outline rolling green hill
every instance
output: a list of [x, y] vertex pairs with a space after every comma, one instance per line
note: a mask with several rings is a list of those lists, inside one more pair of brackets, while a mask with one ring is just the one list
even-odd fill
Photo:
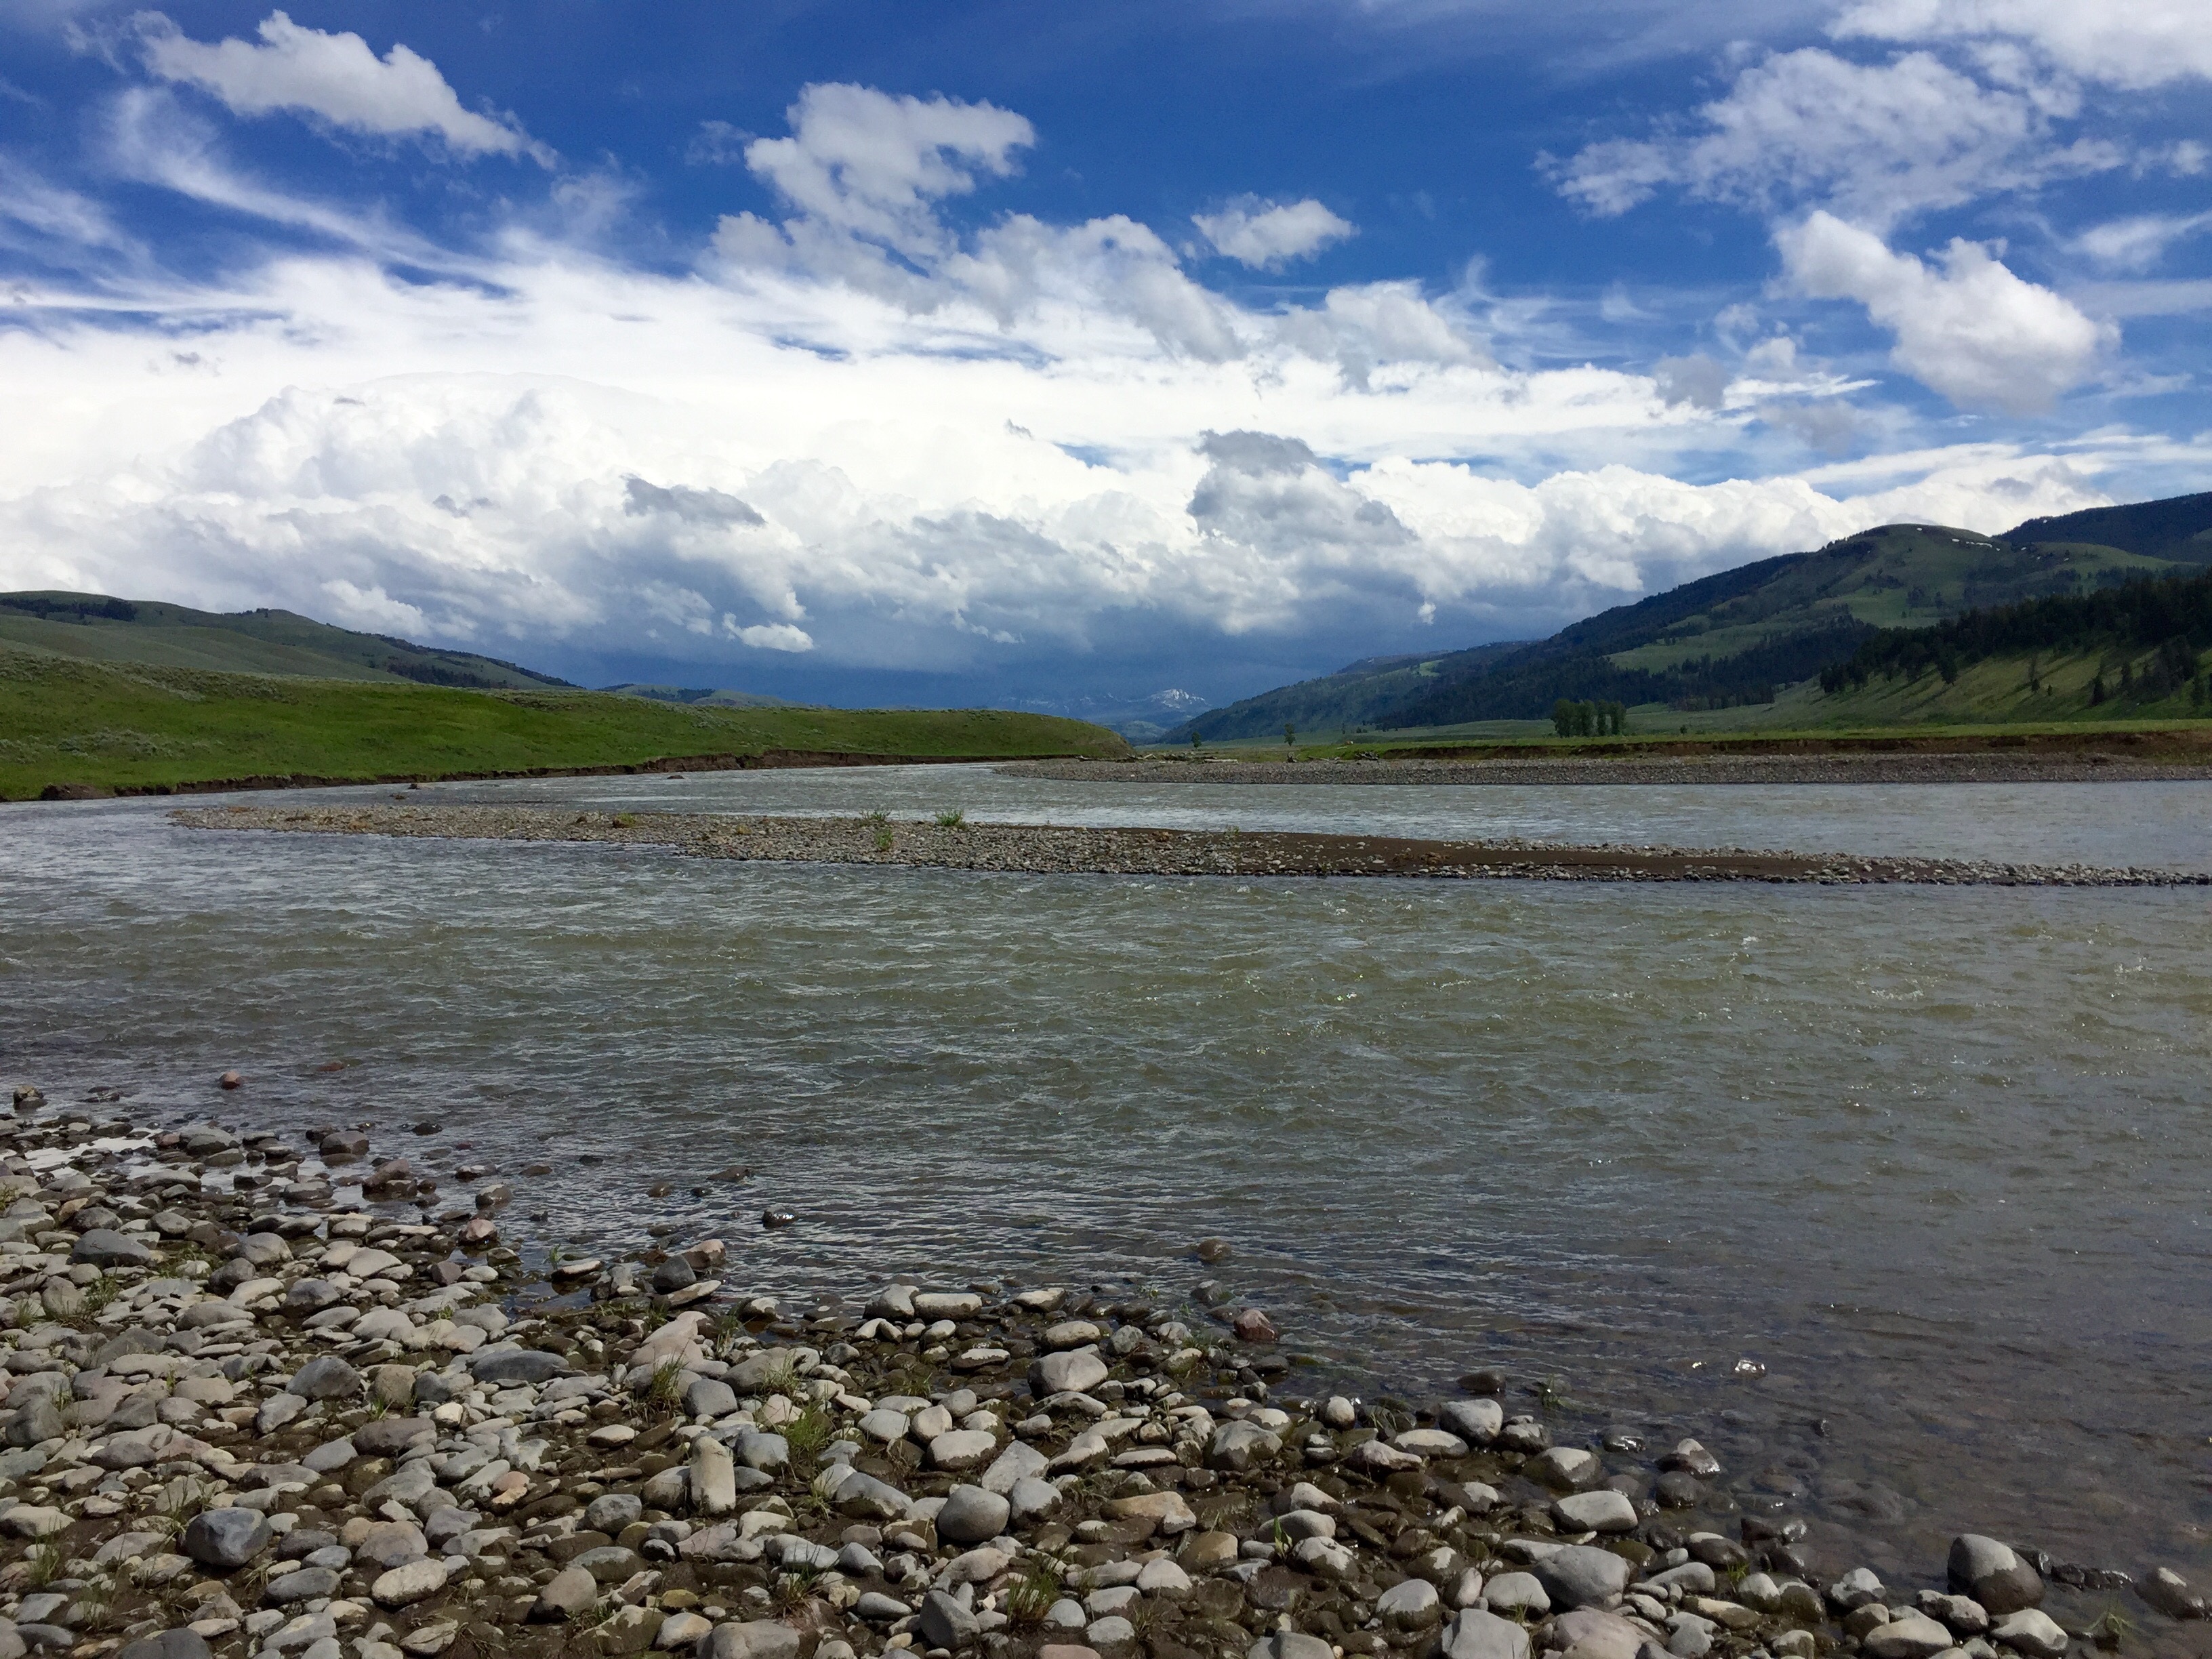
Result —
[[1571, 625], [1549, 639], [1419, 657], [1373, 659], [1195, 717], [1163, 738], [1163, 743], [1279, 738], [1286, 722], [1312, 737], [1547, 718], [1559, 701], [1604, 702], [1691, 712], [1774, 704], [1784, 688], [1809, 682], [1880, 629], [1929, 629], [1966, 613], [2040, 598], [2095, 593], [2133, 580], [2197, 569], [2212, 560], [2212, 494], [2032, 521], [2000, 538], [1936, 526], [1893, 525], [1868, 531], [1811, 552], [1782, 556], [1713, 575]]
[[836, 763], [840, 758], [959, 759], [1073, 755], [1113, 759], [1129, 753], [1119, 736], [1079, 721], [997, 710], [936, 711], [696, 708], [578, 690], [471, 690], [410, 683], [232, 673], [151, 664], [101, 662], [0, 643], [0, 799], [170, 791], [234, 783], [371, 781], [627, 769], [694, 769], [745, 763]]
[[284, 611], [264, 609], [236, 613], [213, 613], [171, 604], [59, 592], [0, 592], [0, 642], [91, 662], [128, 663], [224, 672], [271, 674], [386, 683], [403, 682], [483, 689], [563, 688], [569, 683], [501, 660], [469, 653], [417, 646], [404, 640], [339, 629]]
[[626, 683], [605, 688], [609, 692], [689, 707], [750, 708], [790, 707], [783, 699], [729, 689], [676, 687], [672, 685]]

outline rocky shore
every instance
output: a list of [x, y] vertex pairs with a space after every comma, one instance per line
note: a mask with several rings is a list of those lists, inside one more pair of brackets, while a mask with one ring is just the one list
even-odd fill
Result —
[[1644, 846], [1577, 846], [1522, 841], [1469, 842], [1286, 832], [1079, 827], [866, 818], [775, 817], [653, 812], [611, 813], [521, 806], [362, 805], [296, 810], [243, 806], [179, 811], [176, 821], [198, 829], [527, 842], [598, 842], [668, 848], [686, 855], [742, 860], [906, 866], [982, 872], [1180, 876], [1393, 877], [1607, 881], [2113, 887], [2212, 884], [2212, 876], [2159, 870]]
[[1146, 758], [1133, 762], [1048, 761], [995, 763], [994, 769], [1008, 775], [1082, 782], [1345, 785], [1631, 785], [2118, 782], [2212, 780], [2212, 767], [2199, 761], [2154, 761], [2124, 754], [1975, 750], [1972, 751], [1663, 755], [1637, 757], [1531, 756], [1474, 759], [1320, 759], [1300, 761]]
[[[0, 1659], [36, 1651], [94, 1659], [416, 1659], [665, 1652], [704, 1659], [2063, 1659], [2101, 1650], [2187, 1653], [2204, 1602], [2166, 1568], [2085, 1569], [1991, 1537], [1963, 1534], [1911, 1585], [1812, 1554], [1803, 1521], [1743, 1486], [1692, 1437], [1651, 1445], [1625, 1428], [1586, 1436], [1561, 1426], [1550, 1395], [1492, 1371], [1468, 1375], [1454, 1397], [1420, 1403], [1299, 1396], [1267, 1316], [1200, 1283], [1180, 1306], [1065, 1286], [876, 1285], [799, 1310], [747, 1285], [743, 1239], [669, 1237], [633, 1260], [577, 1259], [501, 1237], [514, 1188], [498, 1171], [464, 1166], [455, 1195], [356, 1129], [317, 1128], [295, 1145], [270, 1131], [107, 1120], [100, 1105], [56, 1110], [26, 1086], [0, 1133]], [[1201, 1273], [1230, 1252], [1200, 1242]]]

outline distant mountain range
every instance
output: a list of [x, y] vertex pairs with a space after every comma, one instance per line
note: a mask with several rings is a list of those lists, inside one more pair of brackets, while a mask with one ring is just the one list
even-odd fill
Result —
[[400, 681], [465, 689], [572, 689], [566, 681], [488, 656], [416, 645], [401, 638], [346, 630], [281, 610], [261, 609], [235, 613], [213, 613], [175, 605], [63, 592], [0, 592], [0, 642], [88, 661], [356, 681]]
[[1561, 699], [1703, 709], [1772, 702], [1778, 690], [1846, 660], [1878, 629], [1930, 628], [1967, 612], [2035, 599], [2093, 592], [2134, 579], [2196, 572], [2212, 563], [2212, 493], [2031, 520], [1997, 538], [1938, 526], [1901, 524], [1871, 529], [1815, 550], [1759, 561], [1585, 619], [1543, 641], [1498, 643], [1442, 653], [1367, 659], [1320, 678], [1298, 683], [1187, 720], [1161, 735], [1162, 742], [1279, 738], [1286, 723], [1316, 741], [1339, 733], [1431, 727], [1492, 720], [1546, 718]]
[[1135, 743], [1153, 742], [1204, 708], [1205, 700], [1195, 694], [1172, 687], [1141, 696], [1119, 696], [1094, 693], [1053, 702], [1030, 701], [1022, 705], [1036, 712], [1050, 714], [1102, 726]]

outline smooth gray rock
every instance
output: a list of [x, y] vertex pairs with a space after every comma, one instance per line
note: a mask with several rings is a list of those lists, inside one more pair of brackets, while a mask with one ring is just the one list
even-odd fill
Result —
[[610, 1492], [592, 1500], [584, 1511], [585, 1529], [615, 1536], [627, 1526], [641, 1518], [643, 1505], [641, 1498], [634, 1494]]
[[2069, 1646], [2066, 1632], [2046, 1614], [2035, 1608], [2021, 1608], [1999, 1620], [1991, 1628], [1990, 1638], [2033, 1659], [2063, 1659]]
[[387, 1501], [395, 1501], [410, 1509], [438, 1490], [435, 1474], [426, 1462], [404, 1464], [391, 1476], [369, 1487], [362, 1500], [365, 1507], [374, 1510]]
[[854, 1608], [854, 1614], [866, 1622], [878, 1624], [889, 1623], [908, 1615], [912, 1610], [907, 1604], [881, 1592], [869, 1591], [862, 1594]]
[[1955, 1644], [1952, 1634], [1944, 1626], [1918, 1613], [1911, 1613], [1875, 1628], [1862, 1638], [1862, 1650], [1875, 1659], [1929, 1659]]
[[879, 1407], [862, 1415], [857, 1421], [857, 1428], [867, 1437], [887, 1445], [893, 1444], [907, 1437], [912, 1425], [906, 1413]]
[[981, 1463], [991, 1456], [997, 1443], [994, 1434], [987, 1431], [955, 1430], [938, 1435], [929, 1442], [928, 1455], [932, 1468], [941, 1470], [964, 1470]]
[[[702, 1514], [712, 1516], [727, 1514], [735, 1509], [738, 1496], [738, 1468], [728, 1448], [711, 1436], [702, 1435], [694, 1441], [687, 1472], [688, 1492], [695, 1507]], [[769, 1478], [763, 1472], [749, 1468], [744, 1472], [763, 1480]]]
[[1643, 1631], [1620, 1614], [1595, 1608], [1583, 1608], [1562, 1613], [1552, 1623], [1547, 1641], [1560, 1644], [1560, 1650], [1578, 1650], [1583, 1659], [1635, 1659], [1650, 1641]]
[[306, 1412], [313, 1403], [302, 1395], [288, 1390], [270, 1395], [258, 1407], [255, 1419], [255, 1430], [258, 1434], [266, 1436], [274, 1432]]
[[718, 1419], [736, 1412], [738, 1407], [738, 1396], [726, 1382], [711, 1378], [700, 1378], [687, 1389], [684, 1398], [685, 1412], [696, 1418]]
[[185, 1527], [180, 1540], [180, 1552], [204, 1567], [226, 1572], [245, 1565], [268, 1547], [273, 1536], [265, 1516], [258, 1510], [237, 1507], [224, 1507], [200, 1511]]
[[325, 1567], [307, 1566], [270, 1578], [264, 1588], [264, 1601], [272, 1606], [284, 1606], [319, 1597], [336, 1596], [343, 1583], [342, 1573]]
[[[1438, 1650], [1444, 1659], [1529, 1659], [1530, 1645], [1528, 1632], [1519, 1625], [1486, 1611], [1470, 1609], [1458, 1613], [1443, 1626], [1438, 1638]], [[1280, 1655], [1276, 1659], [1298, 1659], [1297, 1656]]]
[[1919, 1613], [1944, 1625], [1957, 1637], [1969, 1637], [1985, 1634], [1990, 1623], [1987, 1610], [1970, 1596], [1923, 1589], [1915, 1598], [1915, 1606]]
[[748, 1430], [738, 1434], [733, 1449], [736, 1459], [748, 1468], [772, 1474], [789, 1466], [789, 1444], [783, 1436], [773, 1432]]
[[667, 1613], [661, 1622], [653, 1642], [654, 1649], [665, 1651], [680, 1650], [695, 1651], [699, 1643], [711, 1635], [712, 1625], [702, 1615], [688, 1611], [677, 1611]]
[[1603, 1606], [1617, 1599], [1626, 1589], [1629, 1575], [1629, 1565], [1622, 1557], [1591, 1546], [1567, 1546], [1534, 1564], [1534, 1571], [1554, 1607], [1570, 1609]]
[[814, 1350], [799, 1347], [769, 1348], [752, 1354], [732, 1367], [724, 1378], [742, 1395], [754, 1394], [780, 1382], [787, 1373], [801, 1374], [811, 1363], [811, 1359], [802, 1360], [802, 1356], [814, 1356]]
[[364, 1456], [396, 1456], [417, 1442], [434, 1437], [437, 1427], [428, 1417], [386, 1417], [364, 1423], [353, 1431], [351, 1437], [356, 1451]]
[[1639, 1522], [1635, 1505], [1626, 1495], [1609, 1488], [1571, 1494], [1554, 1502], [1553, 1508], [1554, 1517], [1567, 1532], [1588, 1531], [1603, 1534], [1623, 1534], [1632, 1532]]
[[114, 1659], [210, 1659], [210, 1650], [205, 1640], [187, 1627], [178, 1627], [145, 1637], [124, 1645]]
[[1705, 1487], [1696, 1478], [1683, 1471], [1669, 1471], [1661, 1474], [1655, 1486], [1655, 1498], [1662, 1506], [1674, 1509], [1692, 1509], [1702, 1502], [1705, 1494]]
[[2206, 1600], [2181, 1575], [2164, 1566], [2156, 1567], [2140, 1587], [2139, 1593], [2147, 1604], [2176, 1620], [2205, 1619], [2212, 1611]]
[[689, 1287], [696, 1281], [696, 1274], [686, 1259], [681, 1255], [675, 1255], [669, 1257], [654, 1269], [651, 1278], [651, 1288], [657, 1294], [666, 1295]]
[[360, 1453], [350, 1437], [343, 1437], [323, 1443], [308, 1451], [301, 1459], [301, 1465], [314, 1474], [327, 1474], [341, 1469], [356, 1460]]
[[698, 1645], [697, 1659], [796, 1659], [799, 1644], [799, 1632], [792, 1626], [773, 1620], [720, 1625]]
[[979, 1477], [977, 1483], [987, 1492], [1005, 1495], [1012, 1493], [1016, 1485], [1024, 1480], [1042, 1475], [1051, 1462], [1046, 1455], [1025, 1443], [1018, 1441], [1010, 1443]]
[[1272, 1460], [1282, 1451], [1279, 1436], [1249, 1421], [1236, 1420], [1223, 1425], [1214, 1433], [1206, 1457], [1210, 1467], [1237, 1472], [1248, 1472], [1255, 1464]]
[[1709, 1595], [1715, 1590], [1717, 1581], [1713, 1568], [1705, 1563], [1693, 1560], [1678, 1566], [1656, 1573], [1642, 1582], [1642, 1587], [1656, 1589], [1679, 1589], [1686, 1593]]
[[919, 1615], [919, 1631], [929, 1646], [957, 1650], [972, 1642], [980, 1632], [980, 1625], [975, 1614], [952, 1596], [939, 1590], [931, 1590], [924, 1596]]
[[1863, 1567], [1851, 1570], [1827, 1588], [1827, 1601], [1840, 1611], [1848, 1612], [1884, 1599], [1886, 1593], [1884, 1584], [1871, 1570]]
[[1050, 1353], [1039, 1357], [1031, 1367], [1032, 1391], [1041, 1399], [1054, 1394], [1086, 1392], [1109, 1378], [1109, 1368], [1094, 1350], [1084, 1349]]
[[1540, 1582], [1531, 1572], [1510, 1571], [1493, 1576], [1484, 1587], [1482, 1594], [1488, 1608], [1493, 1612], [1518, 1613], [1540, 1618], [1550, 1611], [1551, 1602]]
[[379, 1522], [371, 1524], [354, 1553], [365, 1571], [383, 1571], [426, 1557], [429, 1553], [428, 1540], [422, 1530], [410, 1522]]
[[1442, 1613], [1441, 1601], [1435, 1586], [1420, 1578], [1408, 1578], [1385, 1590], [1375, 1601], [1376, 1613], [1391, 1628], [1404, 1631], [1418, 1630], [1437, 1622]]
[[1504, 1418], [1503, 1407], [1497, 1400], [1483, 1399], [1449, 1401], [1437, 1413], [1443, 1427], [1475, 1446], [1486, 1446], [1493, 1443], [1503, 1427]]
[[334, 1355], [324, 1354], [311, 1359], [301, 1367], [287, 1386], [287, 1392], [310, 1401], [350, 1399], [361, 1393], [362, 1379], [353, 1366]]
[[904, 1493], [886, 1483], [855, 1471], [836, 1487], [832, 1501], [840, 1514], [865, 1519], [888, 1520], [902, 1518], [909, 1513], [913, 1504]]
[[2040, 1576], [2007, 1545], [1981, 1534], [1965, 1534], [1954, 1539], [1948, 1553], [1948, 1571], [1952, 1589], [1972, 1596], [1993, 1619], [2040, 1604], [2045, 1588]]
[[1062, 1501], [1062, 1495], [1055, 1485], [1036, 1477], [1025, 1477], [1016, 1483], [1007, 1495], [1014, 1523], [1018, 1525], [1043, 1517], [1056, 1510]]
[[288, 1314], [304, 1316], [319, 1312], [343, 1301], [342, 1294], [336, 1286], [321, 1279], [310, 1277], [297, 1279], [287, 1288], [280, 1300], [280, 1307]]
[[464, 1362], [473, 1376], [482, 1382], [511, 1385], [522, 1383], [538, 1384], [573, 1373], [573, 1368], [559, 1356], [538, 1350], [518, 1348], [479, 1349]]
[[71, 1262], [104, 1267], [147, 1266], [152, 1260], [152, 1253], [144, 1243], [129, 1235], [106, 1228], [92, 1228], [81, 1235], [71, 1250]]
[[955, 1486], [934, 1520], [939, 1538], [959, 1544], [980, 1544], [997, 1537], [1005, 1530], [1012, 1513], [1009, 1498], [973, 1485]]
[[1537, 1455], [1523, 1470], [1524, 1474], [1557, 1491], [1570, 1492], [1594, 1486], [1602, 1476], [1602, 1466], [1596, 1455], [1585, 1449], [1555, 1445]]
[[375, 1577], [370, 1587], [371, 1596], [381, 1606], [392, 1608], [410, 1605], [444, 1589], [449, 1575], [441, 1559], [425, 1559], [404, 1563]]
[[533, 1620], [544, 1621], [573, 1619], [588, 1611], [597, 1601], [599, 1592], [597, 1581], [588, 1571], [571, 1564], [560, 1571], [541, 1590], [531, 1616]]
[[9, 1420], [6, 1438], [11, 1447], [27, 1449], [64, 1437], [67, 1429], [59, 1408], [50, 1395], [40, 1395], [13, 1413]]
[[573, 1559], [571, 1565], [582, 1568], [602, 1585], [619, 1584], [646, 1566], [643, 1559], [635, 1551], [616, 1544], [585, 1551]]

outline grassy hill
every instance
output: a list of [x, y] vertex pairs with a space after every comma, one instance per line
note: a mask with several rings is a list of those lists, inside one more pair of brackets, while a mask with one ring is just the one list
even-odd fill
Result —
[[484, 688], [561, 688], [568, 683], [502, 660], [468, 653], [423, 647], [394, 637], [354, 632], [276, 609], [216, 614], [180, 605], [62, 592], [0, 592], [0, 642], [88, 661], [141, 664], [208, 671]]
[[727, 689], [678, 687], [661, 684], [628, 683], [604, 688], [610, 692], [690, 707], [772, 708], [790, 706], [784, 700], [765, 695]]
[[103, 662], [0, 644], [0, 799], [82, 793], [165, 792], [228, 781], [349, 781], [652, 768], [659, 763], [769, 757], [979, 758], [1070, 755], [1115, 758], [1129, 752], [1120, 737], [1083, 722], [995, 710], [912, 711], [693, 707], [575, 690], [469, 690], [408, 683], [229, 673], [155, 664]]
[[1162, 742], [1279, 740], [1285, 721], [1309, 735], [1462, 728], [1489, 722], [1546, 720], [1559, 701], [1619, 702], [1638, 711], [1685, 714], [1771, 708], [1788, 687], [1811, 680], [1880, 629], [1929, 629], [1968, 612], [2046, 597], [2090, 594], [2136, 580], [2202, 568], [2212, 557], [2212, 494], [2032, 521], [2000, 538], [1936, 526], [1882, 526], [1813, 551], [1759, 561], [1578, 622], [1548, 639], [1413, 658], [1376, 659], [1198, 716], [1168, 734]]

